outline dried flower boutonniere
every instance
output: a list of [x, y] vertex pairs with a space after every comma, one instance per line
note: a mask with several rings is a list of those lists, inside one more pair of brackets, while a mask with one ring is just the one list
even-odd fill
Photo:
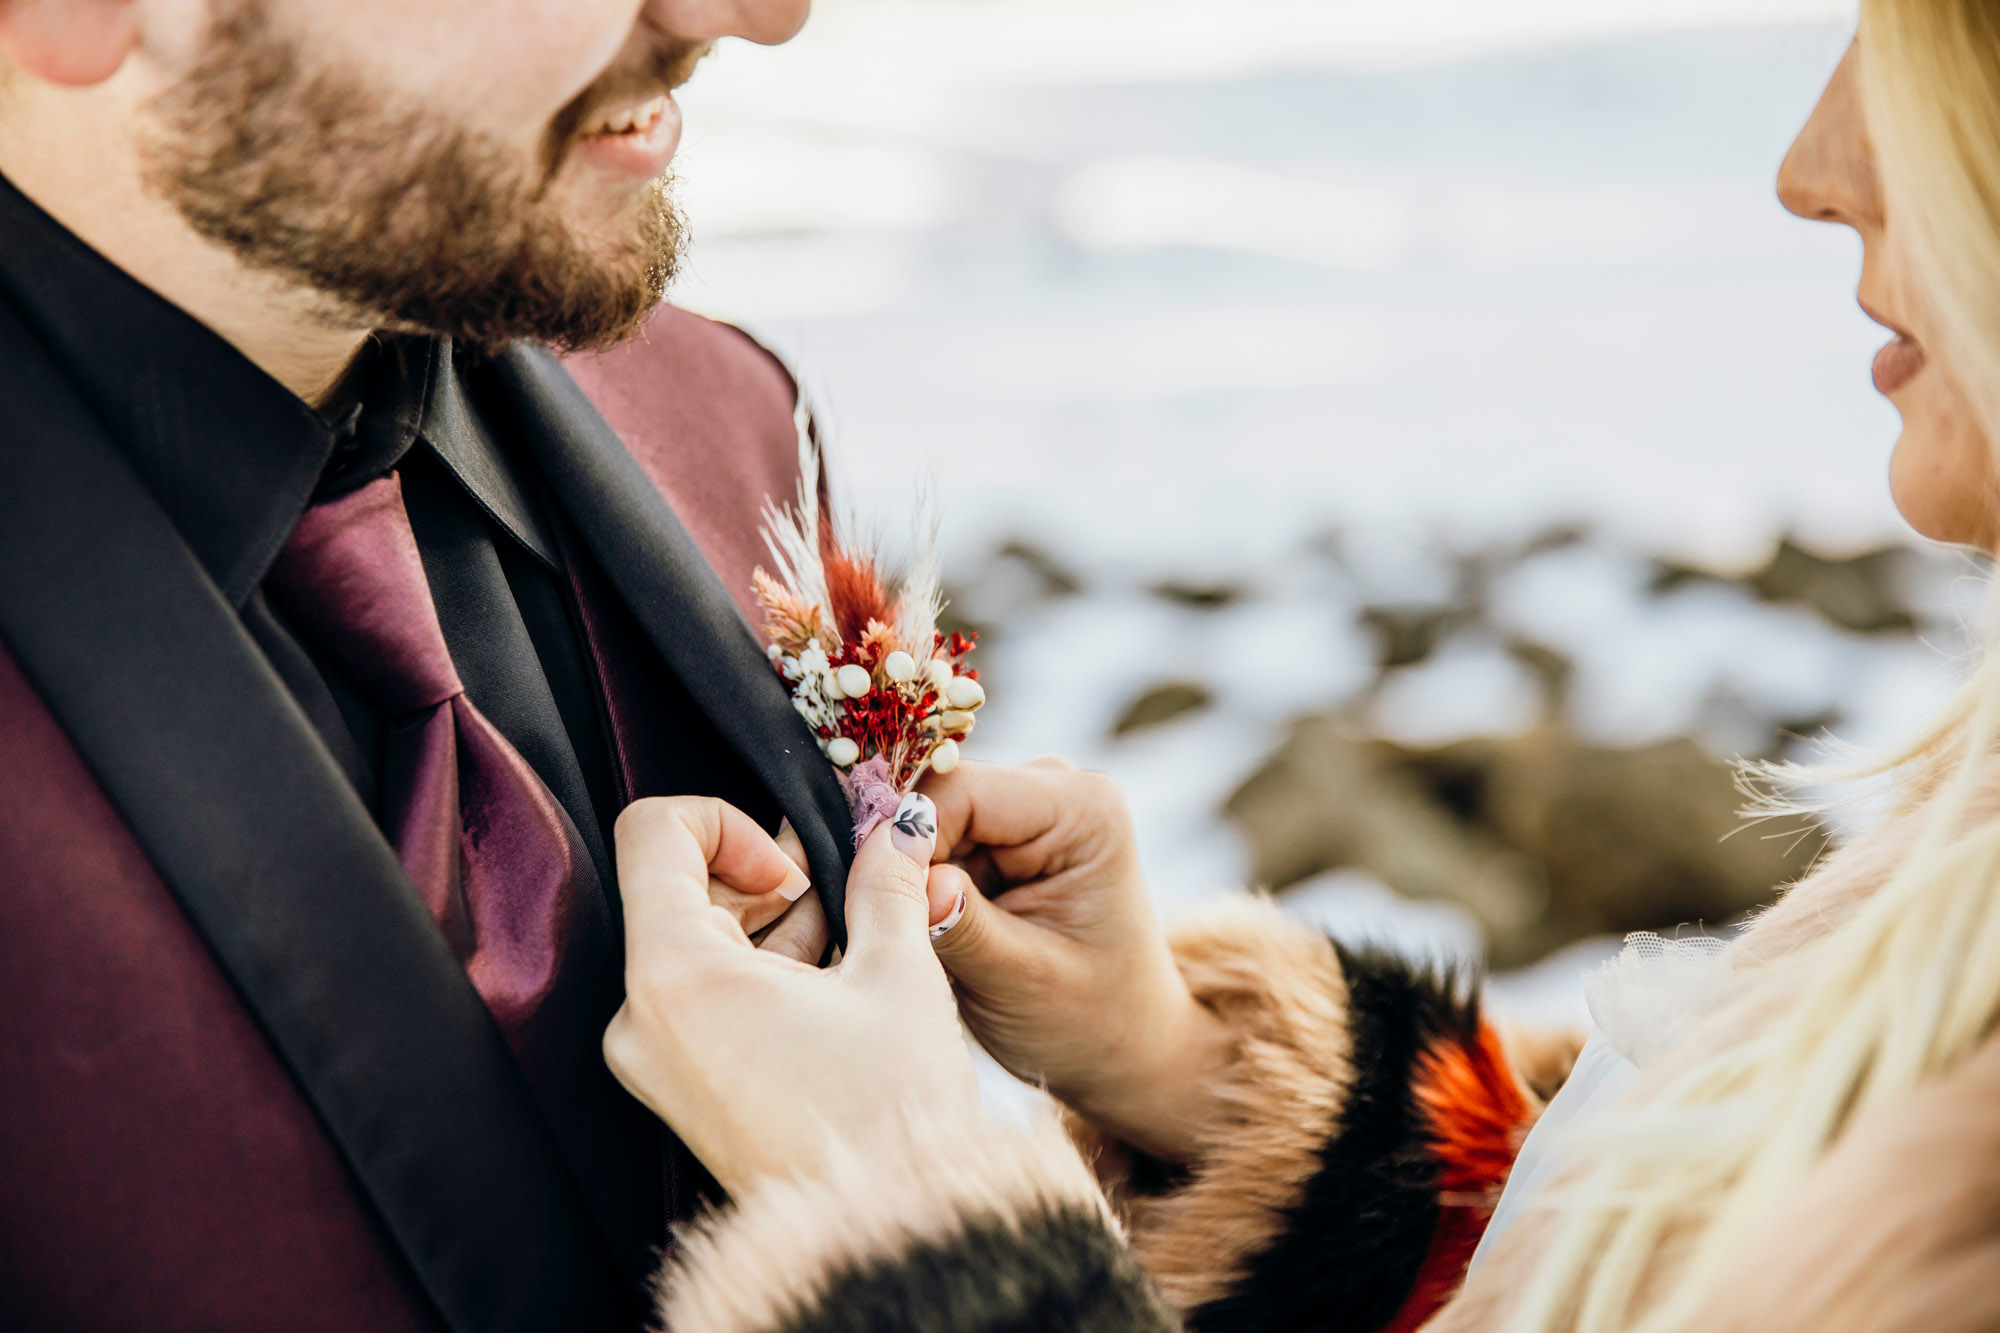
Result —
[[765, 506], [766, 540], [775, 572], [759, 567], [753, 577], [756, 598], [764, 613], [769, 657], [790, 690], [792, 702], [835, 767], [853, 814], [855, 847], [882, 822], [896, 817], [899, 804], [926, 771], [949, 773], [986, 697], [976, 671], [965, 666], [976, 636], [942, 631], [938, 624], [943, 602], [935, 555], [936, 523], [926, 524], [909, 574], [898, 580], [887, 579], [878, 550], [845, 540], [820, 513], [818, 450], [802, 437], [800, 491], [791, 506]]

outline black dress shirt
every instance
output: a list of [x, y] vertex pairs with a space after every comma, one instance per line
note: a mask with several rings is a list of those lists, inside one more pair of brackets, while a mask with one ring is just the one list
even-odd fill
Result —
[[464, 358], [445, 338], [372, 338], [326, 416], [314, 410], [206, 326], [115, 267], [0, 177], [0, 296], [16, 306], [88, 399], [371, 809], [377, 810], [385, 719], [286, 619], [262, 591], [265, 574], [305, 508], [396, 469], [447, 644], [468, 696], [533, 767], [577, 824], [605, 887], [614, 884], [607, 846], [618, 797], [596, 691], [579, 636], [559, 541], [535, 471], [505, 440], [465, 387]]

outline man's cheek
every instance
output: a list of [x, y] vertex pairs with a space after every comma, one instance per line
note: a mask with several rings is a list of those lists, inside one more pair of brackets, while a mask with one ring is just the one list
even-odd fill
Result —
[[471, 131], [502, 141], [532, 142], [573, 98], [619, 59], [621, 51], [636, 38], [637, 0], [439, 0], [414, 4], [409, 0], [351, 0], [340, 6], [325, 6], [317, 0], [286, 0], [311, 36], [305, 49], [331, 53], [369, 83], [415, 103]]

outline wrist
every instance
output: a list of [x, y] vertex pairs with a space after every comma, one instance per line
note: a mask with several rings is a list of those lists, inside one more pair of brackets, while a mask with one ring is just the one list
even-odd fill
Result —
[[1199, 1156], [1225, 1117], [1226, 1098], [1222, 1095], [1235, 1062], [1235, 1035], [1217, 1014], [1182, 989], [1167, 1018], [1150, 1023], [1143, 1049], [1118, 1077], [1062, 1097], [1071, 1108], [1103, 1130], [1151, 1156], [1185, 1162]]

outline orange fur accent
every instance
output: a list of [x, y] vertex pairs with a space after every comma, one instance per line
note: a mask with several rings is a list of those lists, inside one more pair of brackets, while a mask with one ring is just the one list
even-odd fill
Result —
[[1414, 1333], [1451, 1299], [1463, 1283], [1467, 1267], [1496, 1206], [1523, 1140], [1538, 1116], [1541, 1104], [1515, 1074], [1499, 1031], [1482, 1021], [1471, 1042], [1448, 1038], [1425, 1051], [1414, 1077], [1413, 1093], [1430, 1124], [1432, 1151], [1440, 1167], [1440, 1214], [1429, 1251], [1401, 1311], [1380, 1333]]
[[1433, 1150], [1442, 1169], [1439, 1188], [1447, 1194], [1490, 1196], [1486, 1202], [1497, 1201], [1519, 1148], [1537, 1113], [1530, 1095], [1510, 1067], [1499, 1033], [1483, 1021], [1471, 1043], [1448, 1039], [1424, 1052], [1413, 1087], [1416, 1098], [1430, 1120]]

